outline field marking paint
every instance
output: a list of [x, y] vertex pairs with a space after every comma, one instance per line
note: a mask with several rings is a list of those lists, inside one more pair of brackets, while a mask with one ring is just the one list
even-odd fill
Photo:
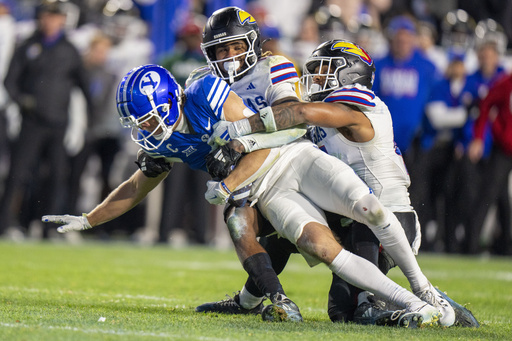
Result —
[[43, 293], [43, 292], [50, 293], [57, 292], [62, 295], [63, 294], [67, 294], [81, 296], [95, 296], [112, 298], [125, 299], [146, 300], [163, 301], [174, 302], [178, 301], [177, 299], [162, 297], [142, 295], [116, 294], [96, 293], [92, 293], [80, 291], [66, 290], [55, 290], [32, 288], [24, 288], [8, 286], [0, 287], [0, 289], [5, 289], [5, 290], [26, 292]]
[[144, 332], [142, 331], [138, 332], [134, 332], [114, 330], [88, 329], [66, 326], [53, 326], [35, 325], [31, 325], [19, 323], [8, 323], [0, 322], [0, 326], [4, 327], [13, 328], [40, 328], [50, 330], [60, 330], [80, 332], [88, 334], [104, 334], [126, 336], [149, 336], [161, 338], [187, 339], [208, 340], [227, 340], [224, 338], [216, 338], [190, 335], [163, 333]]

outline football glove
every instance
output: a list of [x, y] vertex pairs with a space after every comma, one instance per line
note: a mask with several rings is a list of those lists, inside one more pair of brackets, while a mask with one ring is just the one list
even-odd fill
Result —
[[211, 204], [217, 205], [221, 205], [226, 204], [231, 193], [227, 187], [223, 182], [213, 181], [211, 180], [207, 182], [207, 190], [205, 194], [205, 199]]
[[238, 162], [242, 156], [242, 154], [230, 148], [225, 144], [217, 149], [213, 150], [205, 157], [207, 170], [213, 179], [221, 180], [226, 178], [231, 172], [235, 167]]
[[152, 178], [156, 177], [165, 172], [169, 172], [173, 166], [163, 158], [154, 158], [149, 155], [144, 151], [140, 150], [138, 154], [138, 158], [135, 162], [139, 168], [143, 173], [147, 177]]
[[50, 222], [60, 224], [65, 224], [57, 228], [58, 233], [65, 233], [71, 231], [79, 231], [86, 230], [92, 228], [90, 224], [85, 215], [81, 216], [61, 215], [46, 215], [42, 217], [42, 222]]
[[242, 136], [246, 135], [251, 133], [251, 127], [249, 122], [246, 118], [238, 121], [233, 122], [225, 121], [219, 121], [213, 126], [214, 130], [207, 143], [212, 146], [222, 146], [226, 144], [233, 139]]

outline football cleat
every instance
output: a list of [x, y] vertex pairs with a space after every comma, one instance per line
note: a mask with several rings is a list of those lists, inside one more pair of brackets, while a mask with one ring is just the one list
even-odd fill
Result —
[[263, 303], [261, 303], [257, 306], [251, 309], [247, 309], [243, 308], [240, 304], [239, 295], [239, 291], [232, 297], [226, 294], [227, 299], [215, 302], [205, 303], [195, 308], [195, 312], [208, 312], [226, 314], [252, 314], [257, 315], [262, 313], [263, 307]]
[[425, 304], [415, 310], [411, 310], [408, 308], [405, 312], [403, 318], [408, 318], [409, 314], [419, 314], [421, 318], [418, 324], [419, 327], [437, 326], [442, 315], [440, 311], [435, 307], [429, 304]]
[[455, 312], [455, 320], [454, 325], [457, 326], [466, 327], [479, 328], [480, 324], [474, 316], [471, 311], [449, 298], [445, 293], [440, 290], [436, 288], [437, 292], [451, 305]]
[[394, 311], [382, 309], [379, 305], [365, 302], [358, 306], [354, 312], [354, 322], [360, 324], [366, 325], [389, 326], [396, 326], [406, 328], [417, 328], [421, 325], [423, 318], [421, 314], [413, 312], [406, 312], [406, 310], [396, 310]]
[[284, 295], [280, 294], [276, 294], [271, 304], [264, 307], [261, 314], [264, 321], [282, 322], [283, 321], [299, 322], [303, 322], [303, 319], [300, 313], [298, 306], [292, 301]]
[[407, 328], [412, 328], [410, 329], [421, 327], [423, 326], [423, 318], [422, 314], [414, 312], [410, 312], [408, 313], [405, 309], [403, 310], [399, 310], [395, 311], [393, 316], [392, 317], [392, 321], [397, 320], [397, 325], [398, 327]]
[[429, 283], [429, 287], [422, 291], [415, 293], [420, 299], [429, 304], [435, 307], [439, 310], [442, 315], [439, 322], [441, 326], [446, 327], [452, 326], [455, 321], [455, 311], [447, 300]]

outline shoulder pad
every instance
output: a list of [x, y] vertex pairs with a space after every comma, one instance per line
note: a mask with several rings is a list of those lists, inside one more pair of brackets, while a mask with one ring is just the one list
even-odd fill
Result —
[[208, 66], [205, 66], [197, 68], [191, 72], [185, 83], [185, 88], [189, 87], [192, 83], [199, 79], [203, 78], [205, 75], [210, 74], [212, 73], [210, 68]]
[[376, 106], [375, 99], [375, 94], [370, 90], [363, 86], [357, 84], [353, 86], [346, 86], [334, 91], [325, 98], [323, 102], [335, 102], [348, 104], [356, 106], [363, 110], [365, 109], [372, 108]]
[[298, 74], [294, 64], [285, 57], [281, 56], [269, 56], [268, 61], [270, 68], [270, 75], [273, 86], [282, 82], [286, 82], [295, 83], [299, 81]]

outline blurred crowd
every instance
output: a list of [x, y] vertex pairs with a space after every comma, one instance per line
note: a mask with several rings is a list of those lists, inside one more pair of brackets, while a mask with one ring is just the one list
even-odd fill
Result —
[[[285, 56], [294, 62], [299, 73], [306, 58], [322, 42], [334, 38], [351, 40], [366, 49], [375, 61], [376, 71], [373, 90], [388, 106], [392, 112], [397, 151], [402, 153], [411, 177], [411, 198], [422, 225], [422, 251], [476, 254], [484, 251], [501, 255], [512, 255], [509, 178], [512, 167], [512, 150], [506, 129], [499, 130], [499, 98], [492, 103], [491, 92], [511, 97], [501, 79], [512, 72], [512, 0], [279, 0], [45, 0], [0, 0], [0, 205], [0, 234], [9, 239], [58, 238], [53, 226], [43, 226], [39, 220], [42, 214], [78, 214], [90, 210], [124, 179], [137, 169], [135, 163], [137, 149], [119, 123], [115, 103], [115, 91], [118, 81], [132, 68], [145, 63], [158, 63], [169, 69], [183, 87], [191, 71], [206, 64], [200, 45], [204, 21], [214, 10], [227, 6], [238, 6], [251, 13], [259, 24], [264, 51]], [[203, 199], [208, 175], [184, 170], [184, 165], [177, 165], [170, 176], [144, 203], [118, 219], [81, 235], [106, 240], [125, 238], [146, 243], [194, 244], [223, 246], [230, 245], [219, 208], [211, 206]], [[84, 237], [70, 234], [70, 239]]]

